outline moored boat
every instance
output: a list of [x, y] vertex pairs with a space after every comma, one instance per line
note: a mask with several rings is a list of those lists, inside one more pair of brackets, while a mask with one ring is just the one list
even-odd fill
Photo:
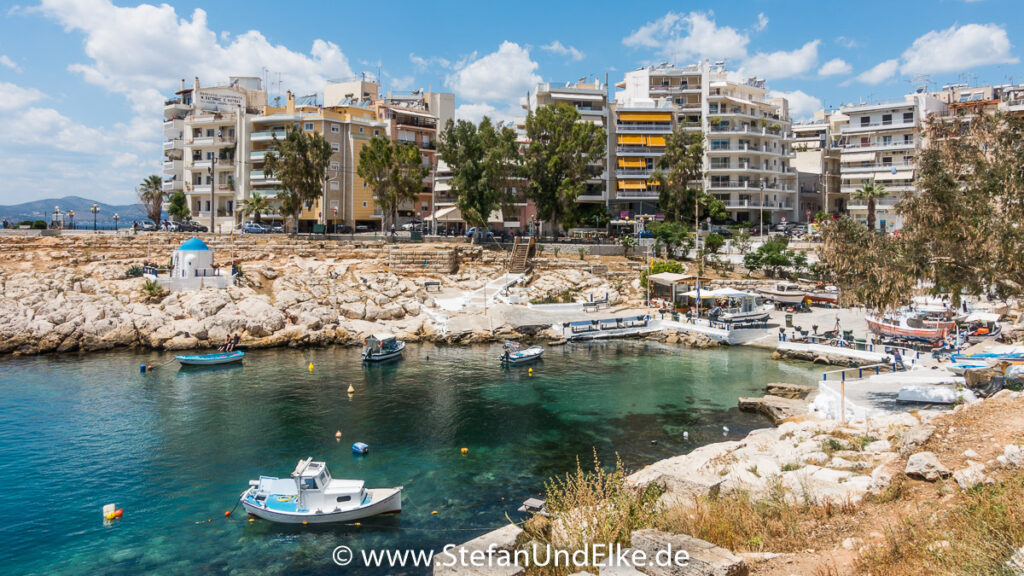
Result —
[[943, 339], [950, 333], [956, 330], [956, 322], [939, 320], [927, 319], [918, 314], [912, 313], [899, 313], [887, 315], [867, 315], [866, 319], [869, 329], [874, 333], [880, 336], [933, 342]]
[[838, 305], [839, 299], [839, 291], [837, 287], [833, 286], [826, 286], [822, 289], [813, 291], [807, 294], [807, 298], [813, 304]]
[[399, 341], [394, 335], [386, 333], [373, 334], [365, 341], [365, 345], [362, 354], [362, 360], [368, 362], [378, 362], [396, 359], [402, 356], [405, 345], [404, 341]]
[[243, 351], [236, 351], [197, 355], [177, 355], [176, 358], [179, 363], [183, 365], [190, 365], [203, 366], [224, 364], [241, 361], [245, 355]]
[[517, 342], [506, 341], [503, 347], [503, 351], [499, 361], [503, 364], [512, 365], [523, 364], [541, 359], [544, 349], [540, 346], [533, 346], [522, 350]]
[[724, 288], [707, 292], [713, 297], [715, 303], [708, 314], [710, 320], [732, 324], [754, 324], [767, 321], [773, 308], [771, 304], [765, 304], [759, 295], [729, 288]]
[[265, 476], [249, 482], [249, 487], [240, 497], [241, 504], [250, 515], [279, 523], [321, 523], [348, 522], [383, 514], [402, 512], [401, 494], [404, 487], [373, 489], [366, 489], [362, 480], [333, 479], [325, 463], [308, 458], [299, 461], [290, 478], [280, 478]]
[[787, 282], [779, 282], [773, 288], [757, 290], [759, 293], [777, 302], [789, 305], [798, 305], [804, 302], [809, 293], [795, 284]]

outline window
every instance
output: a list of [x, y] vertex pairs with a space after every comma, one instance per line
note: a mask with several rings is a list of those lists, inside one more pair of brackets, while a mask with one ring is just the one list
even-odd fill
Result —
[[329, 168], [331, 171], [335, 171], [335, 172], [340, 170], [340, 162], [334, 161], [335, 162], [331, 162]]
[[[711, 158], [711, 169], [724, 169], [729, 168], [730, 163], [728, 158], [719, 158]], [[741, 160], [740, 167], [744, 167]]]
[[314, 129], [314, 124], [311, 122], [306, 122], [308, 123], [304, 123], [304, 125], [303, 129], [306, 131], [313, 131]]
[[333, 190], [339, 190], [339, 182], [336, 180], [332, 180], [330, 183], [330, 189]]
[[893, 161], [892, 157], [883, 157], [882, 160], [882, 165], [885, 166], [892, 166]]
[[729, 150], [729, 139], [713, 139], [711, 142], [711, 150]]
[[869, 126], [870, 124], [870, 117], [866, 116], [860, 118], [860, 122], [861, 126]]
[[347, 502], [351, 501], [351, 496], [347, 495], [343, 496], [341, 496], [337, 497], [336, 501], [340, 503], [343, 502]]
[[913, 112], [905, 112], [903, 115], [903, 122], [906, 123], [913, 123], [914, 117], [914, 116]]
[[362, 203], [362, 207], [366, 208], [368, 205], [366, 201], [363, 201]]
[[340, 133], [340, 126], [336, 124], [331, 124], [331, 128], [330, 128], [332, 133]]
[[891, 125], [892, 123], [892, 114], [883, 114], [882, 119], [882, 124], [885, 125]]
[[885, 146], [889, 146], [893, 144], [892, 136], [883, 136], [882, 141], [882, 145]]
[[331, 148], [333, 152], [339, 152], [340, 150], [340, 146], [337, 142], [332, 142], [331, 144]]
[[[376, 137], [380, 135], [379, 130], [375, 129], [373, 133], [374, 136]], [[360, 132], [362, 132], [362, 129], [360, 129]]]
[[207, 129], [206, 134], [207, 137], [214, 137], [215, 132], [214, 131], [212, 128], [211, 129]]
[[904, 137], [904, 144], [912, 144], [913, 142], [913, 135], [909, 134], [905, 134]]
[[360, 127], [359, 129], [359, 133], [362, 134], [364, 131], [363, 127]]
[[318, 487], [315, 478], [301, 478], [301, 487], [304, 489], [309, 489], [316, 490]]

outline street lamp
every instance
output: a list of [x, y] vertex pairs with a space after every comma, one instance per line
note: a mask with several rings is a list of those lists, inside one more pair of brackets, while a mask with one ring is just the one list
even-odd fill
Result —
[[115, 227], [115, 234], [117, 234], [118, 230], [118, 224], [119, 216], [116, 212], [112, 217], [114, 221]]
[[51, 228], [57, 229], [58, 225], [58, 219], [60, 214], [59, 207], [56, 205], [52, 217], [51, 224]]
[[97, 232], [97, 215], [100, 210], [99, 205], [95, 203], [91, 206], [90, 210], [93, 214], [94, 218], [94, 232]]
[[215, 233], [215, 212], [216, 208], [215, 189], [215, 172], [217, 161], [217, 156], [215, 152], [211, 159], [211, 164], [209, 168], [211, 194], [210, 203], [210, 225], [209, 229], [210, 233]]
[[75, 214], [73, 209], [69, 209], [68, 215], [69, 219], [69, 227], [74, 230], [74, 218]]
[[764, 244], [763, 223], [763, 201], [765, 188], [765, 184], [763, 179], [760, 184], [760, 196], [759, 205], [760, 219], [759, 230], [761, 243]]

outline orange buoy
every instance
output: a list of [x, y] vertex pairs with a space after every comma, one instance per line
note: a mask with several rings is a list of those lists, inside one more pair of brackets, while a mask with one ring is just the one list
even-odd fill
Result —
[[231, 515], [231, 511], [225, 511], [224, 515], [225, 517], [229, 517]]
[[114, 516], [116, 518], [121, 518], [123, 515], [123, 509], [117, 509], [116, 511], [115, 509]]
[[468, 454], [468, 448], [463, 447], [462, 449], [461, 447], [461, 454], [465, 455]]
[[255, 519], [251, 517], [248, 520], [249, 523], [254, 523], [255, 521]]
[[336, 430], [335, 438], [341, 439], [340, 438], [342, 437], [342, 433], [339, 429], [337, 432]]

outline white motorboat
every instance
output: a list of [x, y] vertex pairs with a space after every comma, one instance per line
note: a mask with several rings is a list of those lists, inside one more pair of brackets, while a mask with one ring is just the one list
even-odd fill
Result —
[[790, 305], [798, 305], [804, 302], [809, 293], [796, 284], [785, 282], [779, 282], [773, 288], [767, 289], [760, 289], [759, 292], [763, 295], [777, 302]]
[[245, 354], [241, 351], [233, 351], [231, 352], [223, 352], [210, 354], [194, 355], [177, 355], [176, 360], [183, 365], [189, 365], [204, 366], [217, 365], [241, 361]]
[[524, 349], [520, 349], [520, 345], [516, 342], [506, 341], [503, 347], [503, 352], [499, 359], [502, 364], [513, 365], [523, 364], [541, 359], [544, 349], [540, 346], [534, 346]]
[[405, 345], [404, 341], [399, 341], [394, 335], [386, 333], [373, 334], [364, 342], [365, 346], [362, 352], [362, 360], [368, 362], [378, 362], [396, 359], [402, 356]]
[[708, 316], [710, 320], [733, 324], [758, 323], [767, 321], [773, 308], [771, 304], [765, 304], [760, 295], [727, 288], [723, 288], [706, 292], [709, 296], [713, 297], [716, 303], [709, 312]]
[[264, 476], [249, 482], [250, 487], [241, 495], [241, 504], [250, 515], [280, 523], [323, 523], [348, 522], [383, 514], [402, 512], [401, 494], [404, 487], [376, 489], [365, 489], [363, 481], [333, 479], [325, 463], [307, 459], [299, 461], [290, 478], [280, 478]]

